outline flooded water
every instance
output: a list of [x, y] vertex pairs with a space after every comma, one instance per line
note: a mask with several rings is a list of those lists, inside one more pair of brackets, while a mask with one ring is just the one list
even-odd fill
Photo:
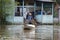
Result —
[[0, 28], [0, 40], [54, 40], [52, 39], [57, 40], [58, 38], [58, 27], [60, 26], [54, 25], [55, 26], [51, 25], [40, 25], [35, 27], [31, 27], [30, 29], [25, 28], [27, 29], [24, 29], [24, 25], [1, 25]]
[[40, 39], [43, 40], [53, 40], [53, 25], [40, 25], [36, 27], [36, 31], [37, 35], [36, 33], [36, 38], [38, 38], [38, 40]]

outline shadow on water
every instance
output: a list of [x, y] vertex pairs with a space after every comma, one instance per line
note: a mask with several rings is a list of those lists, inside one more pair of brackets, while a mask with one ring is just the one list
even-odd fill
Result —
[[6, 28], [6, 26], [4, 25], [0, 25], [0, 38], [4, 36]]

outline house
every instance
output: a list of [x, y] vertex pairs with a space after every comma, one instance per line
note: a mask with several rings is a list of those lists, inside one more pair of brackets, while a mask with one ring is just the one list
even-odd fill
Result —
[[[53, 23], [53, 11], [55, 10], [53, 8], [54, 8], [54, 3], [55, 1], [52, 1], [52, 0], [33, 0], [31, 1], [31, 0], [15, 0], [15, 7], [14, 8], [15, 8], [13, 15], [12, 16], [10, 16], [5, 19], [9, 22], [12, 22], [12, 23], [20, 23], [23, 24], [24, 23], [24, 18], [26, 18], [27, 13], [32, 12], [33, 15], [33, 14], [36, 20], [37, 20], [37, 22], [42, 22], [42, 23]], [[41, 15], [35, 15], [36, 14], [36, 9], [38, 12], [40, 9], [41, 11], [45, 11], [44, 15], [42, 12], [41, 12]], [[49, 13], [50, 12], [50, 13]], [[48, 13], [49, 13], [49, 14]]]

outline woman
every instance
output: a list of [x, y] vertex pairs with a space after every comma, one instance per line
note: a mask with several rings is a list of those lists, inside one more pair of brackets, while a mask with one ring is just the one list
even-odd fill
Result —
[[33, 17], [31, 12], [27, 14], [26, 19], [29, 24], [32, 24]]

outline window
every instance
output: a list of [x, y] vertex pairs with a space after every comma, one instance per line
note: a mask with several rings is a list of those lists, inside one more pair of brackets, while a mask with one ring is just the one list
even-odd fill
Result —
[[52, 15], [52, 3], [43, 3], [43, 10], [45, 11], [46, 15]]
[[33, 6], [34, 4], [34, 0], [30, 1], [32, 0], [24, 0], [24, 5], [29, 5]]
[[15, 0], [15, 5], [16, 3], [15, 7], [16, 5], [15, 12], [15, 16], [22, 16], [22, 12], [23, 14], [22, 10], [23, 10], [21, 6], [23, 6], [23, 0]]
[[23, 4], [23, 0], [15, 0], [16, 7], [17, 6], [22, 6]]
[[41, 11], [42, 5], [41, 6], [42, 3], [38, 1], [36, 1], [36, 13], [37, 15], [41, 15]]
[[20, 16], [20, 11], [18, 6], [16, 9], [15, 16]]
[[23, 12], [22, 9], [23, 11], [22, 7], [16, 7], [15, 12], [15, 16], [22, 16]]

